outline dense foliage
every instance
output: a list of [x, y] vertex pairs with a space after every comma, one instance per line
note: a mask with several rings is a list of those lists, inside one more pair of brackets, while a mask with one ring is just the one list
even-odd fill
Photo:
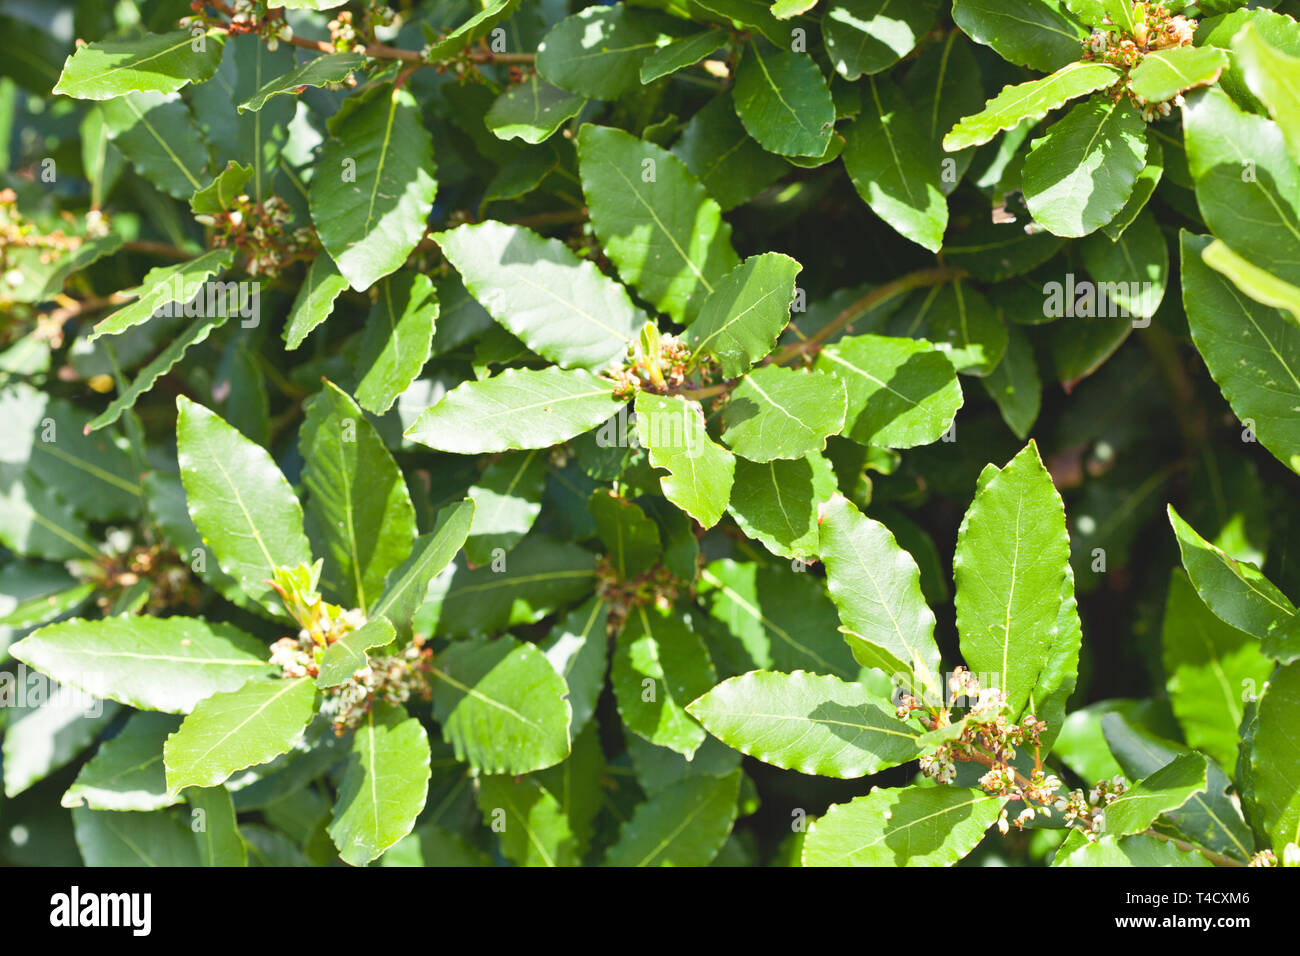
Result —
[[559, 0], [119, 0], [0, 1], [0, 558], [0, 861], [19, 864], [382, 865], [1300, 865], [1300, 503], [1300, 2], [1096, 0], [640, 0], [584, 7]]

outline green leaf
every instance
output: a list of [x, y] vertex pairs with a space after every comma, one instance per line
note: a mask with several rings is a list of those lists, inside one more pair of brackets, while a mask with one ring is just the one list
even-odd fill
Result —
[[591, 593], [595, 580], [594, 554], [578, 545], [535, 534], [526, 538], [507, 555], [496, 556], [491, 565], [468, 570], [461, 561], [450, 572], [435, 579], [428, 591], [428, 600], [419, 613], [416, 629], [426, 633], [453, 635], [494, 633], [518, 624], [533, 624], [556, 609], [583, 599]]
[[279, 95], [301, 93], [304, 87], [322, 87], [331, 84], [344, 82], [353, 71], [361, 69], [365, 62], [365, 55], [359, 52], [342, 52], [323, 55], [311, 59], [292, 70], [267, 82], [257, 89], [256, 93], [238, 105], [239, 112], [261, 110], [268, 100]]
[[1144, 868], [1178, 866], [1204, 867], [1213, 865], [1198, 853], [1181, 850], [1174, 844], [1150, 835], [1140, 834], [1118, 838], [1106, 836], [1091, 844], [1085, 840], [1067, 840], [1057, 852], [1052, 866], [1075, 867], [1139, 867]]
[[1229, 61], [1228, 53], [1215, 47], [1180, 47], [1147, 52], [1128, 77], [1131, 93], [1151, 104], [1171, 99], [1178, 94], [1194, 87], [1214, 83]]
[[1264, 641], [1264, 653], [1270, 654], [1270, 642], [1278, 638], [1297, 613], [1293, 604], [1253, 564], [1236, 560], [1203, 538], [1168, 505], [1168, 515], [1179, 544], [1183, 564], [1195, 589], [1210, 610], [1223, 621]]
[[536, 450], [526, 452], [508, 453], [489, 464], [478, 480], [466, 493], [476, 504], [475, 518], [471, 534], [465, 545], [466, 558], [473, 565], [487, 565], [498, 551], [507, 553], [528, 533], [541, 510], [541, 501], [546, 479], [546, 458]]
[[1082, 42], [1089, 32], [1069, 15], [1059, 0], [954, 0], [952, 15], [958, 26], [975, 41], [991, 47], [1009, 62], [1049, 73], [1081, 58]]
[[[45, 683], [19, 669], [17, 676], [6, 674], [3, 701], [8, 713], [0, 755], [4, 762], [4, 796], [11, 798], [18, 796], [78, 758], [109, 726], [117, 715], [117, 704], [80, 696], [66, 697], [67, 689], [61, 685]], [[24, 683], [30, 694], [23, 694]]]
[[214, 179], [210, 185], [195, 192], [190, 201], [191, 210], [196, 214], [213, 214], [222, 212], [230, 208], [247, 183], [253, 176], [253, 168], [232, 162]]
[[575, 741], [594, 713], [599, 696], [605, 685], [608, 645], [607, 635], [608, 605], [597, 597], [593, 597], [556, 623], [548, 637], [538, 645], [568, 686], [572, 715], [570, 734]]
[[340, 685], [349, 680], [357, 671], [366, 667], [368, 662], [366, 650], [391, 644], [395, 637], [395, 629], [387, 619], [380, 617], [371, 619], [365, 624], [328, 645], [321, 654], [316, 682], [317, 686], [324, 689]]
[[77, 515], [90, 520], [109, 521], [137, 514], [143, 495], [135, 463], [114, 434], [90, 437], [84, 433], [84, 411], [61, 399], [52, 398], [22, 383], [14, 383], [0, 392], [0, 458], [24, 469], [23, 481], [47, 487], [68, 501]]
[[62, 795], [61, 806], [69, 808], [86, 806], [93, 810], [132, 811], [144, 812], [162, 809], [179, 801], [178, 797], [168, 796], [162, 762], [162, 749], [166, 737], [177, 730], [181, 721], [174, 715], [144, 712], [132, 714], [119, 734], [102, 744], [93, 758], [82, 767], [71, 787]]
[[479, 785], [478, 802], [486, 823], [498, 834], [502, 853], [520, 866], [575, 866], [581, 863], [579, 842], [559, 798], [534, 775], [524, 777], [490, 776], [482, 778]]
[[413, 96], [404, 89], [381, 85], [363, 96], [352, 96], [329, 122], [330, 137], [322, 149], [310, 185], [310, 210], [323, 245], [354, 290], [365, 291], [377, 280], [396, 271], [422, 238], [437, 189], [432, 141]]
[[593, 228], [622, 279], [634, 287], [646, 301], [678, 322], [688, 322], [718, 282], [740, 262], [731, 245], [731, 229], [717, 203], [706, 195], [703, 187], [679, 159], [657, 146], [613, 128], [584, 125], [578, 136], [579, 168]]
[[1196, 185], [1197, 204], [1210, 232], [1255, 265], [1291, 284], [1300, 286], [1300, 168], [1289, 154], [1280, 127], [1268, 119], [1239, 110], [1222, 90], [1215, 88], [1189, 96], [1183, 111], [1185, 147], [1189, 168]]
[[177, 198], [187, 200], [208, 181], [209, 154], [207, 145], [187, 104], [177, 93], [133, 93], [107, 101], [101, 109], [110, 141], [132, 164], [141, 175], [164, 192]]
[[1249, 24], [1233, 40], [1233, 48], [1238, 65], [1250, 90], [1266, 107], [1270, 116], [1278, 126], [1288, 146], [1292, 158], [1300, 164], [1300, 58], [1289, 54], [1269, 43], [1253, 25]]
[[588, 503], [588, 510], [595, 522], [598, 537], [605, 546], [613, 567], [621, 580], [631, 580], [648, 571], [659, 561], [662, 551], [658, 527], [637, 504], [622, 499], [608, 489], [599, 488], [593, 491]]
[[269, 674], [265, 648], [229, 624], [210, 624], [200, 619], [121, 616], [92, 621], [74, 619], [45, 626], [8, 648], [13, 657], [61, 682], [98, 697], [109, 698], [139, 709], [188, 714], [199, 701], [215, 693], [237, 689], [250, 679]]
[[1146, 213], [1137, 216], [1134, 222], [1119, 238], [1112, 240], [1102, 231], [1085, 238], [1081, 246], [1083, 261], [1095, 285], [1098, 313], [1102, 315], [1135, 316], [1149, 319], [1155, 315], [1164, 297], [1169, 271], [1168, 245], [1153, 215]]
[[379, 701], [369, 709], [354, 733], [350, 757], [333, 810], [329, 833], [344, 862], [354, 866], [364, 866], [412, 831], [417, 816], [424, 807], [430, 779], [430, 749], [424, 726], [401, 707]]
[[735, 562], [729, 558], [712, 562], [700, 572], [698, 590], [713, 618], [724, 625], [742, 649], [730, 666], [730, 674], [756, 669], [782, 671], [808, 670], [815, 674], [827, 674], [854, 681], [861, 671], [838, 631], [838, 618], [820, 580], [805, 572], [797, 572], [785, 566]]
[[727, 509], [745, 534], [762, 542], [774, 555], [807, 561], [815, 559], [819, 548], [818, 507], [835, 493], [836, 481], [830, 464], [821, 454], [811, 453], [803, 457], [790, 460], [776, 459], [761, 463], [738, 459]]
[[439, 305], [431, 281], [427, 276], [411, 271], [403, 271], [380, 282], [378, 295], [367, 319], [356, 364], [357, 383], [355, 392], [358, 405], [377, 415], [385, 413], [418, 376], [429, 356]]
[[1108, 836], [1117, 837], [1144, 832], [1163, 814], [1180, 809], [1195, 794], [1204, 793], [1206, 788], [1207, 760], [1203, 755], [1190, 753], [1180, 756], [1147, 777], [1105, 808], [1104, 815], [1105, 831]]
[[887, 448], [909, 448], [937, 441], [951, 426], [964, 400], [950, 356], [925, 340], [864, 335], [843, 338], [821, 350], [815, 368], [832, 374], [845, 383], [847, 394], [846, 436], [861, 444]]
[[342, 292], [349, 287], [348, 280], [342, 276], [328, 254], [321, 253], [313, 260], [299, 289], [285, 324], [284, 335], [287, 350], [291, 351], [299, 347], [306, 336], [330, 315], [335, 301]]
[[876, 789], [845, 804], [834, 805], [809, 827], [803, 850], [803, 866], [951, 866], [974, 849], [999, 813], [1004, 801], [975, 790], [949, 786], [922, 788], [914, 786], [896, 789]]
[[923, 2], [911, 2], [896, 6], [889, 0], [836, 0], [822, 16], [822, 29], [828, 55], [835, 70], [849, 80], [855, 80], [864, 74], [875, 74], [890, 67], [913, 50], [934, 23], [935, 8]]
[[277, 567], [294, 568], [311, 562], [311, 552], [303, 527], [303, 511], [295, 494], [267, 451], [244, 437], [211, 410], [178, 395], [177, 443], [180, 469], [194, 525], [226, 573], [235, 578], [247, 595], [272, 612], [282, 612], [280, 601], [269, 583]]
[[164, 748], [164, 763], [168, 789], [173, 795], [188, 787], [218, 787], [238, 770], [264, 763], [292, 749], [316, 713], [318, 696], [314, 682], [308, 678], [280, 680], [250, 680], [239, 689], [215, 694], [199, 702], [176, 733], [167, 738]]
[[19, 555], [59, 560], [90, 557], [97, 560], [100, 552], [87, 540], [90, 535], [84, 524], [73, 513], [70, 507], [48, 487], [12, 478], [9, 465], [0, 467], [0, 517], [0, 541]]
[[859, 195], [877, 215], [903, 236], [932, 252], [940, 250], [948, 221], [948, 210], [940, 179], [940, 164], [936, 162], [924, 129], [895, 85], [871, 76], [867, 83], [861, 112], [846, 133], [843, 163]]
[[771, 765], [803, 773], [846, 779], [859, 778], [914, 759], [921, 752], [917, 744], [918, 731], [895, 717], [889, 700], [874, 696], [864, 685], [798, 670], [790, 674], [756, 670], [723, 682], [688, 706], [689, 712], [702, 722], [710, 733], [741, 752]]
[[[1194, 794], [1183, 807], [1168, 814], [1169, 822], [1187, 838], [1212, 850], [1234, 856], [1243, 861], [1249, 860], [1253, 854], [1254, 840], [1242, 817], [1238, 801], [1226, 792], [1232, 784], [1217, 764], [1211, 763], [1207, 771], [1207, 786], [1204, 793]], [[1192, 752], [1183, 746], [1157, 737], [1132, 725], [1120, 713], [1106, 713], [1101, 720], [1105, 741], [1129, 779], [1141, 779], [1155, 772], [1177, 757]]]
[[715, 28], [676, 39], [666, 44], [644, 59], [640, 67], [639, 76], [641, 84], [647, 85], [658, 79], [695, 64], [724, 45], [728, 39], [728, 32]]
[[[483, 8], [453, 30], [442, 40], [430, 44], [428, 59], [434, 62], [449, 59], [475, 42], [487, 36], [498, 23], [512, 15], [517, 10], [519, 0], [487, 0], [482, 4]], [[315, 0], [335, 6], [340, 4], [329, 0]]]
[[759, 463], [778, 459], [796, 459], [825, 448], [827, 436], [839, 433], [845, 425], [846, 388], [839, 378], [821, 371], [799, 371], [771, 365], [756, 369], [746, 376], [732, 392], [724, 413], [725, 431], [722, 437], [737, 455]]
[[627, 728], [646, 740], [691, 758], [706, 738], [704, 730], [686, 711], [687, 705], [708, 690], [716, 680], [716, 674], [704, 642], [675, 614], [665, 615], [638, 605], [629, 615], [615, 647], [610, 677], [619, 712]]
[[914, 696], [938, 697], [944, 694], [940, 681], [940, 654], [933, 637], [935, 619], [921, 592], [919, 570], [911, 556], [900, 548], [887, 527], [861, 514], [845, 497], [835, 497], [821, 509], [821, 555], [826, 568], [829, 593], [838, 610], [848, 644], [859, 664], [908, 677]]
[[732, 378], [740, 375], [774, 348], [781, 333], [790, 320], [790, 307], [796, 293], [795, 280], [802, 267], [795, 260], [777, 253], [765, 253], [746, 260], [721, 279], [703, 304], [686, 337], [694, 357], [708, 355], [718, 359], [723, 377]]
[[142, 369], [126, 388], [119, 390], [118, 396], [105, 411], [85, 424], [84, 431], [86, 435], [116, 422], [124, 412], [132, 408], [140, 396], [150, 390], [160, 377], [170, 371], [192, 346], [202, 343], [214, 329], [224, 324], [229, 318], [225, 315], [198, 318], [172, 340], [168, 347]]
[[633, 305], [625, 289], [602, 274], [593, 262], [579, 259], [562, 241], [543, 238], [525, 228], [491, 221], [473, 225], [464, 225], [435, 236], [445, 255], [461, 274], [470, 293], [504, 327], [536, 353], [564, 367], [602, 370], [626, 354], [627, 347], [645, 321], [645, 315]]
[[1004, 420], [1020, 440], [1026, 440], [1041, 409], [1042, 387], [1032, 346], [1024, 332], [1015, 324], [1006, 325], [1008, 338], [1007, 349], [997, 367], [981, 382], [998, 406]]
[[658, 13], [619, 4], [589, 7], [563, 20], [549, 31], [538, 46], [536, 66], [542, 78], [553, 85], [588, 98], [614, 100], [639, 88], [641, 84], [640, 69], [647, 57], [673, 39], [674, 22]]
[[638, 391], [635, 402], [637, 436], [640, 444], [648, 450], [650, 465], [669, 471], [660, 480], [661, 489], [667, 498], [707, 529], [716, 524], [725, 511], [734, 477], [735, 457], [731, 452], [713, 442], [706, 431], [703, 413], [699, 403], [677, 396], [661, 396]]
[[1216, 239], [1203, 249], [1201, 257], [1205, 264], [1230, 280], [1243, 293], [1257, 303], [1291, 313], [1293, 324], [1300, 324], [1300, 288], [1282, 280], [1255, 265], [1236, 253], [1222, 241]]
[[771, 5], [763, 0], [702, 0], [696, 4], [717, 19], [738, 25], [742, 30], [747, 29], [751, 32], [760, 34], [779, 47], [789, 45], [792, 39], [791, 27], [774, 17]]
[[1163, 147], [1158, 136], [1148, 129], [1146, 137], [1147, 143], [1147, 153], [1145, 165], [1137, 180], [1132, 194], [1122, 210], [1108, 223], [1102, 227], [1102, 231], [1113, 241], [1117, 241], [1143, 210], [1149, 201], [1163, 177], [1165, 164]]
[[1121, 70], [1109, 64], [1079, 61], [1068, 64], [1049, 76], [1014, 85], [1008, 85], [977, 114], [965, 117], [943, 138], [943, 149], [952, 152], [989, 142], [1001, 131], [1013, 129], [1026, 120], [1038, 120], [1073, 99], [1113, 86], [1122, 76]]
[[421, 824], [386, 853], [380, 860], [381, 866], [396, 866], [485, 867], [493, 865], [491, 858], [481, 850], [471, 846], [461, 837], [433, 824]]
[[432, 668], [434, 676], [433, 707], [445, 739], [455, 747], [456, 756], [484, 774], [524, 774], [560, 763], [570, 754], [569, 726], [571, 713], [564, 682], [538, 648], [505, 635], [492, 641], [484, 638], [456, 642], [440, 654]]
[[465, 542], [475, 514], [475, 503], [466, 499], [444, 507], [438, 514], [436, 526], [432, 531], [416, 539], [407, 559], [388, 576], [382, 596], [371, 610], [372, 616], [385, 616], [403, 637], [410, 633], [411, 621], [417, 609], [423, 601], [430, 581], [449, 564]]
[[611, 866], [705, 866], [716, 856], [730, 832], [737, 814], [737, 798], [743, 773], [738, 770], [724, 777], [706, 775], [692, 776], [663, 790], [638, 806], [632, 818], [621, 829], [618, 840], [607, 852], [605, 864]]
[[[209, 251], [195, 258], [176, 265], [152, 269], [138, 288], [130, 291], [139, 296], [136, 301], [116, 311], [95, 325], [87, 341], [92, 341], [104, 335], [116, 335], [146, 322], [158, 314], [179, 314], [184, 306], [204, 291], [206, 280], [231, 266], [234, 252], [227, 248]], [[229, 311], [229, 296], [224, 297], [227, 309], [216, 311]], [[206, 317], [210, 323], [216, 317]]]
[[190, 807], [191, 828], [198, 851], [199, 864], [203, 866], [242, 867], [247, 866], [247, 849], [238, 831], [235, 811], [230, 792], [224, 788], [192, 789], [185, 797]]
[[1163, 659], [1170, 702], [1188, 743], [1226, 765], [1236, 764], [1240, 729], [1244, 716], [1244, 687], [1264, 685], [1273, 665], [1261, 652], [1254, 637], [1220, 620], [1202, 601], [1185, 575], [1177, 569], [1172, 573], [1165, 609], [1162, 635]]
[[194, 36], [188, 29], [162, 34], [149, 34], [135, 39], [111, 39], [92, 43], [80, 48], [67, 59], [53, 92], [82, 99], [106, 100], [136, 92], [172, 93], [192, 82], [200, 83], [211, 78], [220, 64], [226, 37], [213, 30]]
[[726, 211], [751, 199], [790, 169], [785, 160], [765, 150], [750, 137], [736, 115], [730, 92], [717, 96], [695, 114], [686, 125], [673, 151], [700, 181], [708, 194]]
[[1125, 205], [1131, 195], [1146, 156], [1145, 128], [1141, 115], [1124, 100], [1114, 101], [1101, 94], [1073, 107], [1065, 117], [1050, 127], [1044, 137], [1036, 142], [1025, 159], [1022, 182], [1026, 203], [1035, 220], [1055, 235], [1069, 237], [1085, 236], [1111, 221]]
[[1294, 412], [1300, 405], [1300, 329], [1280, 312], [1255, 303], [1201, 260], [1212, 238], [1195, 236], [1184, 231], [1181, 235], [1181, 268], [1184, 305], [1192, 338], [1213, 377], [1239, 419], [1247, 426], [1249, 438], [1255, 438], [1293, 471], [1300, 473], [1300, 420]]
[[404, 478], [373, 426], [349, 396], [328, 381], [305, 405], [306, 415], [298, 441], [305, 465], [303, 481], [308, 493], [305, 517], [317, 553], [323, 556], [322, 585], [345, 606], [366, 611], [380, 593], [386, 576], [408, 556], [416, 531], [415, 512]]
[[190, 832], [175, 818], [162, 811], [143, 813], [98, 811], [78, 807], [72, 810], [72, 820], [75, 831], [77, 847], [86, 867], [192, 867], [200, 864], [197, 847]]
[[547, 82], [538, 73], [533, 73], [522, 83], [509, 89], [498, 97], [484, 118], [485, 126], [502, 140], [517, 138], [528, 144], [535, 145], [547, 140], [566, 122], [579, 114], [587, 101], [585, 97], [571, 93]]
[[495, 453], [516, 449], [545, 448], [570, 439], [601, 424], [617, 411], [620, 404], [613, 396], [613, 384], [582, 369], [563, 370], [553, 367], [541, 370], [509, 369], [497, 376], [481, 381], [466, 381], [447, 393], [439, 403], [425, 410], [405, 434], [411, 440], [436, 449], [463, 454]]
[[1257, 721], [1249, 751], [1250, 769], [1255, 803], [1262, 815], [1261, 823], [1275, 851], [1280, 855], [1288, 843], [1300, 843], [1300, 793], [1295, 784], [1300, 768], [1300, 743], [1294, 733], [1300, 719], [1300, 665], [1292, 664], [1275, 671], [1259, 701]]
[[1004, 469], [987, 466], [960, 528], [954, 561], [956, 616], [962, 653], [971, 672], [989, 677], [981, 684], [1005, 691], [1012, 713], [1019, 716], [1048, 659], [1048, 653], [1059, 626], [1058, 612], [1070, 553], [1063, 503], [1038, 455], [1037, 445], [1031, 441]]
[[733, 96], [736, 112], [748, 133], [767, 150], [781, 155], [818, 157], [827, 151], [836, 117], [834, 105], [827, 83], [816, 63], [808, 53], [763, 50], [755, 43], [749, 46], [736, 72]]
[[809, 11], [815, 6], [818, 0], [776, 0], [771, 5], [771, 11], [773, 16], [781, 20], [789, 19]]

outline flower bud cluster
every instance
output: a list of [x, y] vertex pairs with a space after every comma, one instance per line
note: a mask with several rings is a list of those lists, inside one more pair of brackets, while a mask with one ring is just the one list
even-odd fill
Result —
[[[368, 622], [360, 609], [344, 609], [326, 602], [316, 590], [322, 564], [318, 563], [293, 569], [277, 568], [271, 583], [288, 611], [301, 626], [297, 636], [281, 638], [272, 645], [270, 663], [281, 669], [281, 676], [290, 679], [318, 676], [322, 655], [327, 647]], [[424, 638], [417, 634], [407, 645], [388, 654], [369, 654], [366, 665], [356, 670], [345, 682], [325, 690], [326, 702], [321, 711], [331, 718], [336, 735], [356, 726], [377, 699], [396, 705], [405, 703], [413, 694], [427, 699], [430, 695], [428, 676], [431, 670], [432, 651], [424, 646]]]
[[328, 690], [323, 712], [331, 718], [335, 734], [339, 735], [357, 726], [377, 700], [396, 706], [404, 704], [414, 695], [426, 701], [432, 696], [428, 676], [431, 671], [432, 650], [424, 646], [426, 640], [417, 633], [409, 644], [389, 655], [369, 657], [367, 665], [357, 671], [344, 683]]
[[1272, 849], [1265, 849], [1254, 855], [1248, 865], [1252, 867], [1300, 867], [1300, 845], [1292, 841], [1284, 847], [1282, 858], [1280, 862]]
[[205, 30], [214, 26], [220, 26], [231, 35], [260, 34], [264, 39], [269, 50], [275, 51], [281, 42], [290, 42], [294, 35], [292, 28], [274, 13], [260, 14], [253, 0], [232, 0], [225, 6], [215, 4], [229, 16], [229, 21], [222, 21], [209, 17], [207, 10], [210, 0], [192, 0], [190, 7], [194, 15], [183, 18], [178, 22], [181, 29], [201, 28]]
[[653, 346], [647, 349], [643, 344], [630, 344], [624, 363], [612, 363], [608, 375], [615, 380], [615, 398], [630, 399], [639, 391], [665, 393], [683, 386], [691, 354], [689, 347], [673, 334], [656, 334]]
[[[1181, 15], [1172, 15], [1166, 6], [1158, 3], [1134, 2], [1133, 7], [1134, 28], [1132, 33], [1119, 29], [1107, 17], [1105, 28], [1095, 29], [1083, 42], [1083, 60], [1108, 63], [1128, 72], [1139, 65], [1149, 52], [1192, 45], [1198, 22]], [[1181, 94], [1163, 102], [1153, 103], [1129, 91], [1130, 98], [1147, 123], [1170, 115], [1174, 106], [1180, 106], [1184, 103]], [[1124, 94], [1127, 84], [1124, 79], [1112, 91], [1116, 101]]]
[[265, 275], [274, 278], [291, 262], [316, 249], [319, 244], [314, 230], [306, 226], [291, 230], [287, 227], [292, 214], [286, 202], [276, 195], [259, 203], [242, 193], [234, 201], [233, 208], [216, 214], [195, 216], [199, 222], [215, 229], [213, 245], [218, 248], [233, 246], [237, 252], [247, 257], [245, 269], [250, 276]]
[[353, 16], [351, 12], [345, 10], [339, 12], [335, 18], [328, 23], [331, 40], [336, 52], [349, 52], [358, 45], [358, 36], [353, 21]]
[[608, 555], [601, 555], [596, 562], [596, 594], [608, 607], [607, 629], [611, 634], [620, 631], [628, 614], [636, 607], [651, 606], [666, 612], [672, 607], [679, 594], [679, 582], [663, 564], [657, 564], [646, 572], [629, 579], [622, 578]]
[[69, 567], [78, 578], [96, 586], [95, 604], [108, 615], [128, 593], [139, 593], [141, 582], [147, 582], [148, 589], [139, 610], [145, 613], [155, 614], [184, 605], [197, 608], [200, 598], [200, 590], [189, 567], [183, 562], [175, 550], [160, 544], [124, 544], [121, 548], [113, 547], [110, 535], [109, 553], [103, 553], [97, 559], [71, 562]]

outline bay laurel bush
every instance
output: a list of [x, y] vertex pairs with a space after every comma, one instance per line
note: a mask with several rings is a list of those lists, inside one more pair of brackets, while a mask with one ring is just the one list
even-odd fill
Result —
[[558, 0], [144, 0], [106, 4], [6, 3], [0, 20], [0, 694], [0, 861], [22, 864], [315, 865], [1300, 865], [1300, 484], [1300, 2], [1091, 0], [647, 0], [582, 6]]

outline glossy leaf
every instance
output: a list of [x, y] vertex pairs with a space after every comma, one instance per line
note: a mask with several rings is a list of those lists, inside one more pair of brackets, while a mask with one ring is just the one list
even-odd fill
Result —
[[876, 789], [847, 803], [834, 805], [824, 816], [812, 824], [804, 841], [803, 862], [805, 866], [952, 866], [975, 847], [999, 814], [1003, 801], [978, 791], [952, 786]]
[[554, 765], [567, 757], [570, 751], [569, 723], [571, 715], [564, 682], [543, 654], [533, 644], [521, 643], [507, 635], [494, 640], [480, 639], [457, 642], [439, 656], [433, 667], [434, 681], [433, 705], [445, 739], [455, 747], [457, 757], [484, 773], [524, 774]]
[[106, 697], [142, 710], [189, 713], [199, 701], [216, 693], [236, 690], [250, 679], [268, 675], [267, 653], [259, 643], [229, 624], [210, 624], [200, 619], [119, 616], [94, 621], [74, 619], [48, 625], [8, 648], [10, 655], [63, 683], [99, 697]]
[[344, 605], [365, 611], [378, 597], [387, 575], [408, 556], [416, 531], [414, 508], [402, 474], [371, 424], [350, 397], [328, 381], [320, 392], [306, 404], [306, 417], [298, 440], [305, 464], [304, 483], [309, 495], [304, 516], [324, 562], [321, 578], [324, 586]]
[[406, 90], [382, 85], [363, 97], [353, 98], [329, 121], [330, 138], [320, 152], [310, 187], [311, 214], [323, 245], [353, 289], [364, 291], [379, 279], [397, 271], [423, 235], [436, 190], [432, 142], [413, 97]]
[[347, 770], [340, 785], [338, 800], [333, 809], [329, 833], [343, 861], [357, 867], [369, 863], [410, 832], [419, 813], [423, 809], [428, 788], [430, 752], [427, 736], [419, 720], [408, 715], [402, 707], [380, 702], [369, 709], [354, 733]]
[[436, 235], [443, 252], [461, 274], [470, 293], [504, 327], [536, 353], [564, 367], [603, 370], [622, 357], [646, 318], [632, 303], [625, 289], [602, 274], [593, 263], [581, 260], [559, 240], [544, 239], [528, 229], [491, 221], [462, 227]]
[[1002, 469], [987, 465], [959, 531], [954, 564], [957, 622], [963, 656], [973, 673], [988, 675], [981, 686], [995, 686], [1006, 693], [1012, 713], [1020, 714], [1044, 667], [1058, 623], [1058, 611], [1070, 552], [1063, 505], [1033, 441]]
[[876, 697], [861, 685], [798, 670], [788, 674], [768, 671], [755, 671], [729, 679], [689, 705], [689, 712], [723, 742], [770, 765], [806, 773], [852, 780], [913, 759], [920, 753], [917, 729], [895, 718], [890, 701]]
[[755, 462], [765, 462], [777, 459], [796, 459], [825, 448], [826, 438], [841, 431], [845, 425], [846, 389], [840, 378], [821, 372], [801, 372], [772, 365], [757, 369], [744, 377], [733, 391], [725, 411], [723, 440], [737, 455]]
[[205, 544], [210, 548], [224, 571], [234, 577], [250, 597], [269, 610], [280, 610], [278, 598], [269, 583], [277, 567], [293, 568], [311, 562], [310, 548], [303, 527], [303, 509], [269, 453], [246, 438], [210, 410], [181, 396], [178, 400], [178, 457], [191, 517]]
[[550, 368], [542, 370], [510, 370], [480, 382], [467, 381], [448, 393], [439, 403], [425, 410], [405, 434], [414, 441], [439, 450], [467, 454], [548, 447], [586, 432], [607, 420], [620, 406], [612, 394], [613, 384], [581, 369], [565, 370]]
[[173, 794], [190, 787], [214, 787], [223, 783], [236, 771], [263, 763], [290, 750], [301, 737], [316, 712], [317, 692], [314, 682], [306, 678], [280, 680], [250, 680], [239, 689], [215, 694], [199, 702], [175, 734], [168, 737], [163, 750], [168, 791]]

